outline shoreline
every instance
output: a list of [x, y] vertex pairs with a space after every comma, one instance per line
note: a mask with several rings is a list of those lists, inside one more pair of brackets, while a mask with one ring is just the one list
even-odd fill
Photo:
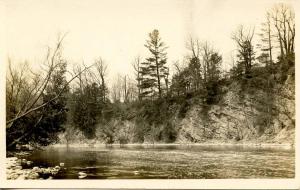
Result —
[[[219, 143], [207, 142], [205, 143], [138, 143], [120, 144], [118, 143], [107, 145], [103, 143], [87, 144], [89, 143], [73, 143], [68, 145], [68, 147], [75, 148], [95, 148], [112, 147], [121, 148], [133, 146], [153, 147], [154, 146], [158, 147], [161, 146], [180, 146], [185, 147], [198, 146], [209, 147], [207, 146], [216, 147], [220, 146], [227, 147], [235, 147], [258, 148], [278, 148], [282, 149], [295, 150], [294, 144], [290, 143], [253, 143], [248, 142], [240, 143]], [[31, 161], [27, 160], [16, 154], [13, 156], [6, 156], [6, 179], [10, 180], [11, 179], [25, 179], [50, 180], [57, 175], [60, 170], [66, 168], [62, 168], [59, 166], [53, 166], [44, 168], [42, 167], [33, 166]], [[68, 144], [55, 144], [44, 147], [47, 148], [59, 148], [66, 147]], [[19, 151], [25, 153], [30, 154], [33, 152], [23, 151]]]
[[27, 180], [25, 179], [34, 180], [38, 179], [41, 180], [50, 180], [59, 173], [60, 169], [61, 170], [66, 168], [61, 167], [64, 165], [59, 166], [45, 167], [38, 166], [34, 166], [34, 164], [32, 161], [20, 158], [16, 156], [12, 157], [6, 157], [6, 179], [9, 180]]
[[74, 148], [79, 147], [89, 147], [93, 148], [102, 147], [116, 147], [137, 146], [234, 146], [249, 147], [253, 147], [260, 148], [258, 147], [269, 148], [267, 147], [274, 148], [291, 148], [292, 150], [296, 146], [292, 143], [248, 143], [250, 142], [242, 143], [213, 143], [209, 142], [211, 143], [132, 143], [124, 144], [116, 143], [112, 144], [98, 143], [93, 144], [85, 143], [71, 143], [67, 145], [68, 144], [55, 144], [47, 146], [49, 147], [64, 147], [66, 146]]

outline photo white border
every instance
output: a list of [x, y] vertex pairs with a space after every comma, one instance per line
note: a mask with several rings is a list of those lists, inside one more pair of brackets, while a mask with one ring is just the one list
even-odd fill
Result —
[[[5, 92], [5, 83], [6, 53], [6, 44], [7, 43], [5, 36], [6, 32], [5, 27], [5, 0], [0, 0], [0, 81], [0, 122], [2, 125], [2, 129], [0, 133], [0, 182], [0, 188], [133, 188], [156, 189], [219, 189], [217, 188], [224, 189], [300, 189], [299, 162], [299, 142], [300, 136], [299, 131], [299, 127], [296, 127], [295, 148], [295, 179], [181, 179], [177, 180], [173, 179], [169, 180], [151, 180], [153, 179], [145, 180], [7, 180], [5, 173], [6, 168], [5, 163], [6, 152], [5, 147]], [[294, 7], [296, 15], [296, 39], [295, 37], [296, 72], [296, 126], [300, 126], [299, 115], [300, 106], [299, 103], [299, 95], [300, 73], [299, 69], [300, 43], [298, 35], [300, 30], [299, 26], [300, 12], [300, 5], [299, 0], [294, 0]]]

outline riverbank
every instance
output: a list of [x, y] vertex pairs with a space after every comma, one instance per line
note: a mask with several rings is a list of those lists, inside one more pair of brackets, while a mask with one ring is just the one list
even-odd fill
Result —
[[61, 169], [62, 163], [61, 166], [49, 167], [46, 168], [34, 166], [34, 162], [24, 159], [23, 159], [16, 157], [7, 157], [6, 160], [6, 178], [9, 180], [20, 180], [31, 179], [29, 180], [40, 179], [42, 180], [47, 179], [53, 179], [54, 176], [58, 174], [59, 171], [63, 169], [62, 167]]
[[[59, 172], [63, 172], [66, 168], [64, 168], [64, 163], [60, 163], [58, 167], [54, 165], [50, 167], [45, 168], [38, 166], [34, 163], [29, 160], [23, 159], [31, 155], [33, 151], [19, 151], [10, 154], [6, 159], [6, 171], [7, 179], [12, 180], [23, 180], [27, 179], [32, 180], [38, 180], [53, 179]], [[226, 147], [230, 148], [235, 147], [239, 147], [253, 149], [266, 149], [271, 148], [278, 149], [286, 149], [290, 150], [294, 149], [294, 145], [287, 143], [282, 144], [276, 143], [256, 143], [252, 142], [234, 143], [219, 143], [208, 142], [204, 143], [176, 143], [168, 144], [158, 143], [128, 144], [114, 144], [108, 145], [101, 143], [90, 144], [86, 143], [75, 143], [67, 145], [72, 148], [80, 148], [85, 147], [89, 148], [114, 147], [118, 148], [127, 147], [137, 147], [142, 146], [152, 148], [150, 147], [171, 146], [177, 146], [184, 147], [188, 148], [193, 146], [214, 147], [221, 147], [226, 149]], [[66, 147], [66, 144], [55, 144], [47, 147], [52, 148]], [[85, 178], [86, 176], [79, 175], [78, 178]]]
[[98, 142], [94, 143], [73, 143], [66, 145], [68, 144], [58, 144], [50, 145], [50, 147], [64, 147], [66, 146], [74, 148], [79, 147], [103, 147], [108, 146], [106, 147], [113, 146], [117, 147], [134, 146], [184, 146], [235, 146], [256, 147], [260, 147], [269, 148], [267, 147], [273, 148], [271, 147], [278, 148], [295, 148], [293, 143], [256, 143], [252, 142], [236, 143], [230, 143], [226, 142], [222, 143], [215, 143], [211, 142], [201, 143], [154, 143], [134, 143], [122, 144], [116, 143], [112, 144], [96, 143]]
[[[142, 179], [151, 179], [155, 178], [160, 179], [174, 178], [175, 179], [191, 178], [195, 179], [238, 178], [274, 178], [285, 177], [290, 178], [294, 176], [294, 165], [295, 151], [291, 147], [284, 145], [272, 144], [259, 146], [243, 146], [243, 144], [235, 145], [230, 144], [222, 145], [194, 144], [196, 145], [160, 144], [146, 144], [148, 145], [134, 144], [124, 145], [120, 148], [118, 144], [111, 145], [112, 147], [105, 148], [104, 144], [98, 144], [94, 147], [84, 147], [68, 148], [61, 144], [58, 146], [48, 147], [43, 150], [38, 150], [31, 155], [24, 157], [28, 160], [32, 160], [35, 166], [55, 166], [61, 163], [65, 163], [57, 175], [52, 177], [44, 178], [38, 172], [30, 170], [33, 175], [34, 179]], [[13, 176], [8, 179], [33, 179], [22, 174], [20, 176]], [[28, 171], [25, 167], [21, 168], [24, 169]]]

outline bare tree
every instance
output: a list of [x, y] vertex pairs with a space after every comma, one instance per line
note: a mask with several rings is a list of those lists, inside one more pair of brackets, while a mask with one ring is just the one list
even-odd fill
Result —
[[169, 73], [170, 75], [169, 71], [169, 67], [166, 67], [164, 70], [163, 75], [165, 83], [166, 91], [167, 96], [169, 92]]
[[273, 47], [273, 39], [274, 37], [272, 29], [271, 16], [269, 12], [267, 12], [266, 16], [266, 20], [262, 25], [261, 33], [259, 34], [261, 38], [262, 43], [257, 45], [261, 50], [262, 51], [262, 55], [259, 57], [265, 57], [265, 54], [267, 58], [266, 62], [266, 66], [268, 66], [268, 65], [272, 67], [273, 63], [273, 57], [272, 53]]
[[141, 96], [141, 82], [142, 78], [141, 71], [141, 57], [139, 56], [137, 56], [132, 63], [133, 68], [134, 70], [137, 83], [138, 93], [138, 98], [140, 101], [142, 97]]
[[57, 60], [60, 54], [59, 55], [60, 50], [61, 52], [62, 42], [65, 36], [62, 36], [58, 41], [53, 51], [52, 52], [48, 46], [46, 58], [43, 63], [47, 68], [46, 76], [42, 81], [39, 86], [36, 87], [35, 92], [32, 96], [27, 98], [29, 99], [24, 102], [27, 102], [22, 110], [19, 110], [19, 112], [13, 118], [8, 121], [7, 120], [8, 127], [12, 126], [13, 122], [14, 121], [18, 118], [23, 115], [28, 115], [24, 113], [30, 112], [28, 113], [32, 112], [31, 111], [40, 99], [44, 91], [45, 90], [52, 75], [54, 70], [59, 66], [57, 62]]
[[113, 83], [112, 84], [110, 92], [111, 96], [113, 102], [120, 102], [122, 97], [122, 77], [119, 73], [115, 78]]
[[183, 69], [179, 62], [180, 61], [175, 61], [174, 60], [173, 65], [176, 70], [176, 73], [180, 73], [182, 70]]
[[122, 83], [121, 87], [122, 91], [122, 98], [121, 98], [124, 103], [128, 103], [129, 102], [134, 101], [137, 95], [136, 90], [136, 84], [135, 84], [133, 79], [132, 79], [127, 75], [125, 75], [121, 77], [122, 79]]
[[48, 46], [47, 54], [43, 64], [46, 68], [45, 71], [45, 77], [43, 77], [37, 74], [34, 74], [36, 77], [33, 81], [32, 89], [30, 89], [27, 97], [23, 102], [20, 110], [5, 122], [8, 129], [9, 128], [14, 125], [13, 124], [14, 122], [27, 115], [44, 107], [54, 100], [58, 99], [70, 83], [82, 73], [86, 70], [92, 66], [87, 67], [82, 70], [78, 74], [74, 76], [69, 80], [61, 91], [54, 97], [48, 101], [44, 103], [41, 104], [41, 97], [43, 94], [52, 76], [55, 69], [59, 67], [61, 63], [61, 54], [62, 46], [63, 38], [64, 40], [66, 34], [59, 38], [56, 44], [54, 49], [52, 51]]
[[289, 55], [294, 54], [294, 49], [295, 29], [295, 14], [292, 8], [287, 5], [283, 4], [279, 4], [275, 6], [274, 7], [270, 13], [275, 27], [277, 31], [276, 35], [278, 39], [280, 47], [281, 57], [285, 57]]
[[190, 38], [187, 42], [186, 44], [186, 48], [192, 52], [191, 58], [196, 57], [194, 58], [199, 58], [200, 56], [201, 48], [201, 44], [199, 40], [197, 39], [193, 39], [191, 36]]
[[244, 26], [241, 25], [237, 30], [232, 36], [232, 38], [236, 43], [238, 47], [238, 53], [239, 63], [243, 65], [245, 74], [247, 76], [249, 75], [254, 61], [254, 52], [252, 42], [254, 34], [255, 29], [253, 28], [245, 29]]
[[129, 97], [128, 88], [128, 83], [127, 85], [128, 81], [127, 78], [129, 78], [125, 75], [123, 78], [123, 83], [122, 87], [123, 91], [123, 102], [127, 103], [128, 101], [128, 95]]
[[204, 42], [201, 47], [202, 47], [201, 56], [202, 56], [202, 60], [203, 76], [204, 83], [206, 83], [208, 81], [210, 64], [210, 59], [214, 51], [213, 50], [213, 49], [208, 42]]
[[197, 39], [190, 38], [190, 39], [187, 43], [187, 49], [190, 50], [191, 54], [191, 55], [188, 56], [189, 68], [190, 72], [191, 70], [191, 75], [193, 83], [192, 82], [192, 87], [194, 90], [195, 91], [199, 90], [201, 81], [201, 61], [200, 63], [201, 49], [202, 49], [200, 41]]
[[81, 65], [76, 65], [73, 67], [73, 71], [72, 76], [78, 76], [75, 78], [79, 79], [75, 81], [77, 81], [77, 84], [80, 90], [82, 91], [84, 86], [83, 79], [83, 75], [82, 71], [83, 69]]
[[29, 67], [27, 62], [17, 64], [19, 69], [13, 68], [11, 60], [9, 58], [8, 63], [8, 70], [6, 78], [6, 92], [7, 114], [7, 120], [11, 119], [13, 117], [24, 109], [28, 105], [30, 100], [32, 100], [31, 96], [32, 97], [35, 93], [36, 88], [37, 89], [40, 84], [41, 79], [39, 75], [32, 72]]
[[127, 81], [128, 87], [128, 98], [129, 102], [136, 101], [134, 100], [139, 99], [137, 98], [138, 96], [138, 89], [134, 79], [133, 79], [129, 77], [128, 78], [128, 83]]
[[97, 72], [97, 73], [100, 77], [101, 81], [101, 90], [103, 93], [103, 102], [107, 101], [106, 100], [106, 96], [107, 92], [106, 93], [107, 88], [106, 87], [106, 83], [105, 78], [107, 74], [107, 66], [101, 57], [95, 61], [95, 65]]

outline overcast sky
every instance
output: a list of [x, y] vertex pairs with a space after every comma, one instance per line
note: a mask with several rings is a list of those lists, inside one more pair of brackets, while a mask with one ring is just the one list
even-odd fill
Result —
[[[89, 65], [95, 59], [101, 56], [109, 66], [109, 75], [111, 79], [117, 72], [123, 74], [132, 72], [131, 63], [136, 55], [144, 57], [148, 54], [144, 45], [149, 33], [154, 29], [159, 29], [163, 41], [167, 44], [168, 62], [170, 66], [174, 60], [182, 60], [187, 51], [184, 43], [190, 36], [209, 41], [223, 55], [224, 65], [229, 64], [231, 52], [235, 49], [235, 45], [230, 36], [240, 23], [249, 26], [254, 26], [258, 29], [265, 16], [266, 11], [276, 3], [281, 1], [265, 0], [255, 0], [249, 1], [235, 0], [113, 0], [14, 0], [8, 0], [4, 2], [6, 9], [5, 27], [6, 31], [7, 53], [14, 61], [28, 60], [35, 65], [45, 56], [46, 46], [54, 43], [58, 34], [68, 32], [64, 45], [64, 57], [71, 62], [84, 62]], [[294, 1], [282, 1], [289, 3]]]

